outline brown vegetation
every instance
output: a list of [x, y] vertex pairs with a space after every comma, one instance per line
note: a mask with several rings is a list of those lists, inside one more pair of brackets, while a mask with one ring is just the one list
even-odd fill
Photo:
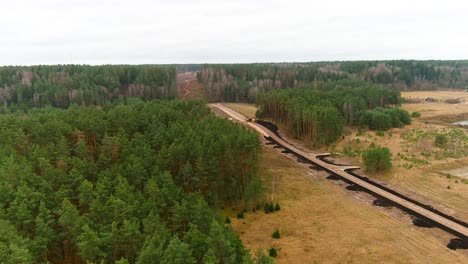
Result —
[[[378, 262], [401, 262], [406, 263], [447, 262], [451, 252], [446, 251], [445, 245], [450, 238], [448, 234], [437, 229], [424, 230], [417, 228], [428, 234], [421, 234], [408, 224], [408, 217], [397, 210], [382, 212], [370, 207], [362, 206], [362, 202], [368, 205], [371, 198], [362, 195], [352, 194], [361, 204], [357, 203], [351, 196], [322, 178], [326, 177], [314, 171], [312, 175], [305, 166], [297, 164], [295, 160], [287, 160], [277, 151], [264, 147], [264, 161], [265, 171], [276, 179], [276, 198], [282, 203], [282, 210], [275, 215], [265, 215], [261, 213], [250, 213], [241, 221], [234, 221], [233, 225], [241, 234], [243, 240], [251, 250], [272, 247], [280, 248], [278, 263], [328, 262], [332, 259], [337, 262], [365, 263]], [[420, 111], [423, 117], [413, 119], [413, 123], [409, 126], [385, 132], [383, 137], [377, 136], [375, 132], [370, 131], [356, 137], [357, 129], [350, 129], [346, 137], [331, 148], [340, 153], [346, 143], [355, 148], [366, 147], [373, 142], [389, 147], [393, 154], [395, 168], [389, 173], [378, 175], [372, 175], [378, 182], [390, 184], [398, 191], [414, 199], [431, 205], [443, 212], [464, 221], [468, 221], [468, 185], [461, 178], [447, 173], [454, 169], [468, 167], [468, 158], [444, 158], [437, 160], [430, 158], [429, 164], [421, 164], [412, 168], [404, 167], [405, 162], [396, 155], [408, 149], [407, 156], [416, 155], [420, 159], [422, 152], [436, 150], [433, 140], [424, 139], [410, 144], [400, 136], [406, 132], [420, 129], [426, 133], [450, 128], [445, 124], [430, 124], [427, 118], [436, 119], [449, 114], [464, 116], [468, 111], [468, 104], [449, 105], [444, 103], [423, 103], [421, 104], [403, 104], [403, 108], [409, 111]], [[229, 104], [229, 106], [247, 116], [252, 116], [256, 109], [253, 105], [243, 104]], [[269, 233], [275, 228], [283, 229], [281, 241], [272, 240], [264, 233]], [[360, 163], [360, 159], [346, 157], [345, 162], [340, 158], [337, 162]], [[454, 263], [466, 261], [466, 250], [463, 257], [449, 261]], [[358, 255], [367, 248], [371, 248], [368, 255]], [[362, 241], [350, 234], [360, 233]], [[366, 229], [368, 224], [375, 228], [371, 231]], [[439, 97], [437, 93], [431, 92], [432, 96]], [[317, 223], [321, 228], [316, 227], [310, 223]], [[433, 255], [436, 250], [439, 260]], [[376, 243], [371, 237], [378, 238]], [[332, 233], [337, 231], [341, 236]], [[435, 250], [429, 253], [428, 248]], [[439, 239], [432, 240], [438, 235]]]
[[[358, 155], [359, 151], [365, 149], [372, 143], [388, 147], [393, 154], [393, 161], [394, 168], [388, 173], [381, 175], [370, 175], [391, 184], [416, 200], [424, 201], [436, 208], [463, 221], [468, 221], [468, 185], [458, 177], [447, 177], [447, 171], [460, 169], [468, 166], [468, 157], [464, 154], [468, 143], [458, 139], [451, 143], [447, 150], [441, 150], [435, 146], [433, 135], [437, 133], [449, 133], [453, 129], [451, 123], [462, 120], [468, 120], [468, 104], [448, 104], [441, 102], [430, 103], [426, 102], [419, 104], [403, 104], [402, 108], [410, 112], [417, 111], [421, 113], [421, 118], [413, 118], [412, 124], [403, 128], [394, 128], [384, 133], [384, 136], [377, 136], [375, 132], [369, 131], [359, 134], [357, 129], [351, 129], [349, 134], [331, 150], [350, 156], [344, 151], [346, 147]], [[427, 91], [423, 92], [403, 92], [402, 96], [422, 97], [432, 97], [442, 101], [446, 98], [468, 96], [466, 92], [440, 91]], [[410, 134], [428, 135], [409, 141], [404, 137]], [[354, 163], [361, 163], [360, 158], [354, 157]], [[458, 132], [468, 134], [465, 129]]]
[[401, 92], [401, 93], [402, 98], [426, 98], [431, 97], [442, 101], [447, 99], [454, 98], [460, 98], [465, 100], [463, 101], [468, 101], [468, 92], [467, 92], [460, 90], [448, 90], [446, 91], [419, 91]]
[[[372, 199], [369, 195], [361, 193], [348, 193], [342, 186], [325, 179], [326, 173], [313, 171], [296, 162], [295, 158], [281, 154], [279, 150], [266, 145], [263, 155], [265, 173], [275, 177], [275, 199], [281, 202], [281, 210], [272, 214], [266, 214], [262, 212], [246, 213], [244, 219], [233, 219], [232, 224], [235, 230], [240, 233], [242, 240], [252, 252], [259, 248], [266, 249], [272, 247], [279, 249], [276, 263], [426, 263], [464, 263], [467, 259], [463, 252], [446, 249], [445, 244], [451, 236], [442, 231], [433, 229], [429, 231], [414, 227], [411, 223], [409, 217], [394, 209], [381, 209], [370, 205]], [[281, 231], [281, 240], [273, 239], [270, 234], [277, 228]]]

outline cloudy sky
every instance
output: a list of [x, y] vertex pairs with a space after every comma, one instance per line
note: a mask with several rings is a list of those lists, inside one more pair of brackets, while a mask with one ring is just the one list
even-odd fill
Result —
[[0, 2], [0, 65], [63, 64], [111, 64], [261, 62], [391, 59], [468, 59], [468, 1], [464, 0], [392, 0], [388, 1], [368, 0], [288, 0], [284, 1], [242, 0], [233, 1], [227, 0], [125, 0], [17, 0]]

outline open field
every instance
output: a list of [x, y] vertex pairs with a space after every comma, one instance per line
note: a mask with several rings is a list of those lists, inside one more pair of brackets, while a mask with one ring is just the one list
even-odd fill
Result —
[[[354, 156], [354, 164], [362, 163], [359, 154], [372, 143], [388, 147], [393, 154], [392, 158], [393, 168], [390, 172], [382, 175], [369, 175], [369, 176], [391, 184], [407, 195], [415, 199], [431, 205], [446, 213], [467, 222], [468, 220], [468, 181], [461, 177], [456, 177], [454, 173], [448, 174], [450, 170], [459, 170], [468, 166], [467, 147], [467, 129], [451, 128], [440, 125], [427, 125], [414, 119], [412, 124], [404, 128], [394, 129], [384, 132], [383, 136], [379, 136], [372, 130], [359, 135], [357, 129], [352, 129], [351, 134], [331, 148], [330, 150], [345, 156]], [[435, 146], [434, 139], [436, 133], [445, 133], [453, 136], [453, 148], [442, 149]]]
[[[365, 193], [345, 191], [343, 185], [325, 180], [326, 173], [309, 170], [305, 165], [298, 164], [294, 158], [289, 158], [270, 146], [265, 146], [263, 170], [274, 179], [275, 184], [274, 201], [280, 201], [282, 210], [273, 214], [255, 213], [247, 213], [245, 219], [233, 219], [233, 226], [240, 234], [245, 244], [254, 252], [257, 248], [265, 249], [273, 246], [281, 250], [276, 263], [366, 263], [464, 263], [467, 259], [467, 251], [450, 251], [445, 246], [452, 236], [438, 229], [430, 229], [418, 228], [412, 225], [410, 217], [397, 209], [383, 209], [372, 205], [373, 197]], [[254, 111], [254, 106], [232, 104], [228, 105], [250, 117]], [[277, 228], [281, 231], [282, 238], [278, 240], [271, 238], [271, 234]], [[465, 198], [455, 197], [461, 208]], [[230, 218], [235, 218], [236, 211], [229, 211]], [[415, 196], [425, 203], [424, 197]], [[446, 196], [452, 196], [451, 192]]]
[[[264, 126], [253, 122], [248, 122], [245, 117], [231, 109], [219, 103], [217, 104], [210, 104], [211, 107], [217, 108], [229, 116], [229, 119], [236, 120], [246, 126], [250, 127], [269, 140], [280, 147], [286, 149], [281, 153], [290, 153], [298, 157], [298, 162], [305, 163], [318, 166], [319, 170], [324, 169], [333, 175], [332, 179], [344, 179], [346, 183], [351, 185], [345, 188], [355, 191], [359, 191], [363, 189], [370, 191], [370, 192], [385, 198], [384, 203], [387, 199], [392, 202], [397, 204], [402, 207], [419, 214], [424, 217], [432, 220], [454, 231], [459, 233], [461, 238], [466, 239], [468, 236], [468, 229], [464, 225], [452, 220], [439, 212], [434, 212], [423, 207], [412, 201], [404, 195], [399, 192], [393, 193], [382, 186], [358, 177], [347, 171], [351, 169], [356, 170], [360, 167], [346, 165], [342, 163], [332, 164], [318, 158], [324, 155], [328, 156], [331, 154], [325, 153], [312, 153], [306, 150], [302, 150], [284, 140], [271, 131], [264, 128]], [[380, 198], [373, 202], [381, 204]], [[311, 169], [318, 170], [313, 165]]]
[[[468, 180], [456, 172], [463, 171], [468, 165], [468, 130], [449, 126], [445, 123], [432, 124], [430, 120], [424, 118], [430, 113], [432, 119], [444, 118], [448, 113], [468, 113], [468, 104], [424, 103], [421, 104], [405, 104], [401, 107], [411, 112], [414, 108], [423, 115], [419, 118], [413, 118], [412, 124], [403, 128], [395, 128], [384, 132], [383, 137], [377, 135], [375, 131], [367, 131], [359, 134], [356, 128], [351, 129], [349, 134], [341, 141], [328, 148], [328, 151], [337, 153], [340, 159], [344, 159], [343, 163], [360, 165], [362, 161], [358, 155], [372, 143], [388, 147], [393, 154], [393, 161], [394, 167], [391, 172], [381, 175], [368, 175], [380, 181], [389, 183], [400, 192], [414, 199], [429, 204], [445, 213], [467, 222], [468, 216]], [[444, 149], [437, 148], [434, 143], [434, 138], [437, 133], [447, 134], [452, 143], [451, 147]], [[255, 110], [254, 105], [238, 104], [228, 104], [228, 106], [250, 117]], [[435, 96], [439, 92], [425, 92]], [[299, 140], [289, 140], [295, 143], [300, 143]], [[445, 96], [450, 92], [442, 92]], [[458, 94], [465, 92], [454, 92]]]
[[424, 100], [426, 98], [431, 97], [438, 100], [444, 100], [448, 99], [459, 98], [465, 101], [468, 101], [468, 92], [463, 91], [459, 90], [454, 90], [450, 91], [417, 91], [401, 92], [401, 96], [404, 98], [419, 98]]
[[[293, 263], [330, 262], [331, 256], [327, 256], [327, 251], [336, 256], [336, 263], [344, 262], [359, 263], [373, 262], [410, 263], [446, 263], [453, 262], [439, 257], [435, 257], [426, 251], [429, 247], [440, 252], [436, 254], [446, 255], [444, 244], [451, 238], [447, 233], [434, 229], [425, 230], [412, 226], [408, 217], [397, 210], [382, 209], [370, 206], [369, 198], [347, 193], [342, 188], [329, 183], [315, 172], [311, 173], [305, 166], [299, 165], [293, 160], [283, 161], [278, 151], [265, 147], [264, 152], [265, 170], [272, 175], [280, 175], [277, 182], [276, 195], [284, 209], [286, 204], [286, 209], [272, 215], [261, 213], [249, 213], [245, 219], [232, 222], [250, 249], [276, 247], [281, 248], [278, 263]], [[363, 148], [374, 142], [389, 147], [393, 153], [394, 170], [384, 175], [373, 175], [378, 181], [390, 183], [392, 187], [408, 196], [433, 206], [443, 212], [464, 221], [468, 221], [468, 180], [454, 176], [457, 171], [463, 171], [468, 165], [468, 157], [445, 157], [443, 152], [433, 146], [433, 133], [457, 131], [455, 141], [465, 137], [467, 130], [454, 128], [445, 123], [432, 124], [424, 118], [424, 111], [422, 117], [413, 119], [413, 123], [405, 128], [388, 130], [384, 133], [384, 137], [377, 136], [375, 132], [369, 131], [357, 137], [357, 128], [332, 148], [337, 152], [341, 152], [345, 144], [359, 137]], [[417, 111], [425, 109], [434, 118], [444, 116], [456, 110], [463, 114], [464, 110], [456, 109], [462, 106], [442, 103], [424, 103], [422, 104], [406, 104], [401, 107], [405, 109], [418, 106]], [[228, 104], [234, 109], [248, 116], [252, 116], [255, 111], [254, 105], [238, 104]], [[271, 234], [276, 227], [288, 233], [287, 241], [271, 239]], [[370, 254], [359, 254], [359, 249], [369, 247], [363, 241], [371, 242], [374, 237], [379, 240], [378, 246], [373, 246]], [[421, 156], [421, 148], [432, 146], [432, 156]], [[360, 236], [362, 245], [354, 238], [348, 238], [348, 232], [358, 232]], [[344, 155], [340, 157], [357, 164], [361, 162], [359, 158]], [[319, 213], [330, 214], [334, 221], [323, 223], [325, 217]], [[465, 261], [468, 254], [465, 249], [461, 254], [466, 258], [452, 261]], [[350, 209], [357, 206], [362, 214], [357, 214]], [[355, 220], [356, 215], [362, 215], [362, 224]], [[342, 236], [332, 235], [330, 230], [337, 230]], [[335, 219], [342, 225], [338, 226], [333, 225]], [[441, 248], [435, 249], [432, 243], [438, 244]], [[458, 150], [466, 151], [466, 144]], [[371, 231], [367, 228], [368, 224], [375, 228]], [[301, 175], [310, 175], [303, 179], [299, 179]], [[361, 232], [357, 230], [362, 228], [367, 231]], [[410, 245], [406, 241], [414, 241]], [[294, 252], [292, 256], [287, 252]], [[423, 235], [420, 231], [428, 234]]]
[[[359, 153], [373, 143], [388, 147], [393, 154], [393, 163], [394, 167], [391, 172], [383, 175], [370, 175], [370, 176], [392, 184], [414, 199], [424, 201], [444, 212], [466, 222], [468, 222], [468, 179], [461, 177], [465, 174], [459, 172], [466, 170], [468, 163], [468, 130], [451, 126], [451, 122], [468, 119], [468, 104], [449, 104], [438, 102], [431, 103], [426, 102], [418, 104], [403, 104], [402, 108], [410, 112], [417, 111], [421, 113], [421, 118], [413, 118], [412, 124], [403, 128], [394, 128], [384, 132], [382, 136], [378, 136], [375, 131], [369, 131], [359, 134], [357, 129], [351, 129], [351, 133], [333, 147], [333, 151], [337, 152], [346, 156], [356, 156], [354, 160], [356, 164], [360, 163]], [[407, 92], [402, 95], [419, 94], [440, 98], [456, 95], [465, 95], [465, 92]], [[444, 148], [436, 147], [434, 141], [436, 134], [443, 134], [447, 136], [450, 142], [448, 146]]]
[[[415, 91], [413, 92], [402, 92], [402, 98], [417, 98], [423, 101], [421, 103], [409, 104], [403, 104], [402, 107], [403, 108], [411, 113], [412, 112], [417, 111], [421, 113], [421, 120], [429, 120], [433, 123], [443, 124], [444, 123], [449, 123], [468, 119], [468, 92], [460, 91]], [[458, 98], [463, 102], [458, 104], [451, 104], [443, 103], [444, 100]], [[430, 97], [441, 101], [439, 102], [425, 102], [424, 99]]]
[[[366, 193], [346, 191], [339, 183], [325, 179], [327, 173], [308, 170], [307, 166], [297, 163], [295, 158], [283, 154], [271, 146], [264, 146], [262, 168], [274, 181], [273, 199], [281, 203], [281, 210], [267, 215], [262, 211], [246, 213], [245, 219], [234, 219], [235, 211], [229, 211], [234, 229], [239, 232], [243, 241], [250, 250], [254, 251], [259, 248], [266, 249], [272, 246], [280, 250], [275, 263], [463, 263], [467, 261], [466, 251], [450, 251], [445, 245], [452, 236], [440, 230], [418, 228], [412, 225], [409, 216], [396, 209], [384, 209], [371, 205], [372, 197]], [[274, 239], [270, 236], [277, 227], [281, 233], [281, 239]]]
[[254, 105], [245, 103], [223, 103], [223, 104], [244, 115], [248, 117], [254, 118], [256, 113], [257, 109]]

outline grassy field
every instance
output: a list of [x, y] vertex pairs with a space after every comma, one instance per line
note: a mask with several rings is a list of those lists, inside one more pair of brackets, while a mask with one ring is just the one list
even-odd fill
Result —
[[[371, 205], [372, 197], [367, 194], [347, 191], [337, 183], [326, 179], [326, 173], [311, 171], [304, 165], [297, 163], [294, 158], [286, 156], [271, 146], [264, 146], [263, 163], [264, 171], [275, 179], [273, 198], [281, 203], [281, 210], [274, 213], [266, 214], [262, 211], [245, 213], [245, 219], [235, 219], [235, 211], [229, 211], [232, 221], [232, 225], [248, 248], [253, 252], [260, 248], [265, 250], [273, 246], [280, 251], [275, 263], [466, 263], [468, 259], [466, 252], [449, 250], [445, 245], [451, 236], [437, 229], [424, 229], [413, 226], [408, 216], [395, 209], [384, 209]], [[271, 235], [277, 227], [280, 232], [281, 239], [273, 239]]]
[[[468, 119], [468, 92], [460, 91], [417, 91], [413, 92], [402, 92], [402, 98], [419, 99], [422, 103], [412, 104], [403, 104], [402, 107], [411, 113], [417, 111], [421, 113], [421, 119], [424, 120], [432, 122], [430, 123], [444, 124]], [[442, 102], [445, 100], [450, 99], [459, 98], [462, 103], [456, 104], [448, 104]], [[439, 101], [437, 102], [425, 102], [424, 99], [430, 97], [431, 97]]]
[[250, 104], [242, 103], [225, 103], [223, 104], [248, 117], [254, 118], [255, 117], [255, 113], [257, 109], [254, 105]]

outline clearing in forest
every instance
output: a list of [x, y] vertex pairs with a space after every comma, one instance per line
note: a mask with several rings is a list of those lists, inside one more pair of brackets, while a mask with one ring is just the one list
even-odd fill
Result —
[[204, 98], [204, 88], [202, 83], [198, 82], [197, 76], [197, 72], [186, 72], [182, 73], [178, 73], [176, 76], [176, 84], [178, 93], [180, 98], [183, 99], [199, 99]]

